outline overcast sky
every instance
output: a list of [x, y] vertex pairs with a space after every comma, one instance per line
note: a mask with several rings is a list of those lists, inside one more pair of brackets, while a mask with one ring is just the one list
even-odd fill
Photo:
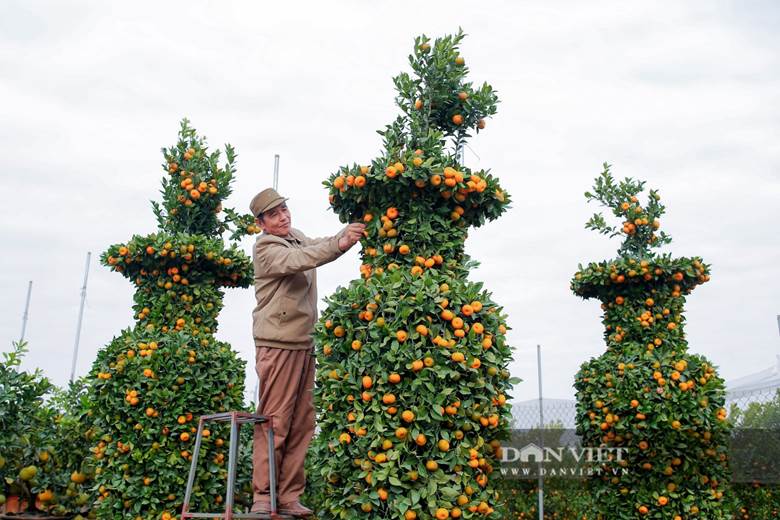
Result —
[[[320, 182], [341, 164], [372, 160], [382, 145], [375, 131], [396, 116], [392, 76], [405, 69], [415, 35], [439, 36], [462, 27], [469, 35], [462, 49], [475, 82], [489, 81], [500, 94], [499, 112], [465, 152], [470, 168], [490, 168], [513, 195], [513, 208], [500, 219], [470, 233], [466, 251], [482, 264], [471, 279], [484, 281], [509, 316], [509, 338], [515, 350], [512, 373], [524, 379], [514, 393], [519, 401], [537, 396], [536, 343], [543, 346], [546, 396], [571, 398], [573, 376], [582, 362], [604, 351], [598, 302], [578, 300], [568, 287], [579, 262], [612, 258], [619, 244], [582, 227], [592, 211], [582, 196], [607, 160], [616, 175], [640, 177], [659, 190], [669, 210], [662, 227], [675, 238], [671, 250], [677, 255], [699, 255], [712, 265], [712, 280], [688, 297], [687, 329], [691, 351], [709, 356], [727, 380], [766, 368], [780, 351], [776, 314], [780, 314], [780, 36], [780, 4], [775, 0], [621, 2], [617, 1], [277, 2], [45, 2], [5, 0], [0, 11], [0, 166], [4, 199], [0, 209], [0, 351], [19, 337], [28, 279], [34, 281], [27, 335], [31, 351], [23, 366], [40, 368], [59, 385], [68, 381], [85, 256], [94, 252], [77, 373], [87, 372], [98, 350], [132, 322], [132, 284], [96, 262], [107, 246], [156, 229], [149, 201], [159, 195], [161, 148], [175, 143], [180, 118], [187, 116], [215, 149], [228, 141], [238, 150], [238, 177], [230, 204], [245, 212], [252, 195], [271, 184], [274, 152], [281, 155], [280, 191], [290, 199], [294, 225], [313, 237], [334, 234], [340, 227]], [[217, 337], [230, 343], [249, 362], [254, 354], [251, 330], [252, 290], [244, 289], [228, 291]], [[321, 298], [358, 276], [358, 255], [354, 251], [318, 271]], [[252, 238], [241, 243], [249, 254]]]

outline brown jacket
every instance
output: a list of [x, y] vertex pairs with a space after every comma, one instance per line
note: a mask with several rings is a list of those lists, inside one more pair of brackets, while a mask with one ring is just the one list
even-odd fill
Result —
[[332, 237], [313, 239], [307, 237], [300, 231], [293, 228], [285, 238], [264, 233], [258, 237], [253, 249], [254, 281], [257, 304], [253, 312], [253, 330], [255, 345], [293, 350], [309, 349], [312, 345], [311, 333], [318, 316], [317, 307], [316, 267], [334, 260], [344, 253], [337, 246], [343, 231]]

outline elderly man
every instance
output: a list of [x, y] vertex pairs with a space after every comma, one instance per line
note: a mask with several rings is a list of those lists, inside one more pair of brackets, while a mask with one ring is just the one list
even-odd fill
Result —
[[[291, 215], [284, 198], [270, 187], [256, 195], [250, 203], [251, 210], [263, 232], [256, 241], [253, 252], [255, 290], [257, 303], [253, 313], [253, 331], [256, 349], [256, 369], [260, 382], [258, 413], [273, 416], [279, 513], [295, 516], [309, 516], [313, 512], [300, 504], [299, 499], [305, 488], [304, 459], [316, 425], [312, 396], [315, 367], [311, 334], [318, 315], [317, 308], [316, 267], [335, 260], [361, 239], [365, 226], [361, 224], [350, 224], [333, 237], [311, 239], [291, 226]], [[255, 426], [253, 450], [253, 485], [254, 497], [253, 512], [269, 512], [270, 508], [266, 424]]]

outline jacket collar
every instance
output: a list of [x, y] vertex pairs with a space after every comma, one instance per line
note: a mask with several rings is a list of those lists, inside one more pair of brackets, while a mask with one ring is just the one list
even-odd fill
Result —
[[289, 233], [285, 236], [272, 235], [264, 231], [260, 236], [274, 236], [280, 239], [282, 239], [288, 242], [295, 242], [299, 244], [303, 242], [303, 236], [301, 232], [293, 228], [291, 228]]
[[287, 236], [284, 237], [286, 241], [301, 243], [303, 242], [303, 236], [301, 232], [296, 229], [290, 227], [290, 231]]

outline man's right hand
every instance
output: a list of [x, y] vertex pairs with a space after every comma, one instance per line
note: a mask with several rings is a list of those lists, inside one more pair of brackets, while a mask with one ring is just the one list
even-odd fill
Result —
[[362, 238], [365, 229], [365, 225], [361, 223], [350, 223], [345, 229], [339, 240], [338, 245], [341, 251], [346, 251], [350, 248]]

